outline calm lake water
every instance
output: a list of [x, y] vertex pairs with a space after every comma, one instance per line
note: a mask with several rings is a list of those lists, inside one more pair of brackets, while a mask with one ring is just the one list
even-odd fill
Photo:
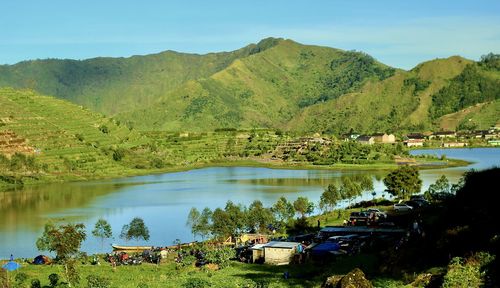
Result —
[[[176, 238], [184, 242], [193, 240], [190, 230], [185, 225], [188, 212], [192, 206], [201, 210], [205, 207], [214, 208], [223, 207], [228, 200], [246, 205], [257, 199], [270, 207], [281, 195], [293, 201], [300, 196], [306, 196], [317, 204], [324, 188], [330, 183], [338, 181], [340, 176], [361, 173], [371, 175], [375, 182], [375, 188], [378, 198], [384, 189], [381, 179], [389, 172], [385, 171], [369, 171], [285, 170], [245, 167], [221, 167], [200, 169], [182, 172], [109, 180], [45, 185], [16, 191], [0, 192], [0, 259], [7, 259], [12, 253], [16, 257], [33, 257], [43, 252], [36, 251], [35, 241], [41, 234], [45, 223], [50, 220], [63, 222], [84, 223], [87, 228], [88, 239], [84, 242], [82, 250], [90, 253], [111, 251], [110, 243], [126, 244], [118, 236], [123, 225], [129, 223], [133, 217], [142, 217], [149, 228], [151, 237], [147, 245], [161, 246], [170, 245]], [[468, 167], [462, 167], [420, 171], [423, 182], [422, 192], [440, 176], [445, 174], [452, 183], [456, 183], [464, 171], [471, 169], [483, 169], [500, 165], [500, 148], [475, 148], [473, 149], [425, 150], [414, 150], [411, 154], [427, 154], [438, 155], [445, 154], [449, 158], [456, 158], [476, 162]], [[90, 232], [98, 218], [105, 218], [112, 226], [114, 238], [107, 241], [102, 249], [99, 240], [92, 237]], [[146, 243], [131, 241], [131, 245]], [[372, 195], [365, 195], [361, 198], [370, 199]]]

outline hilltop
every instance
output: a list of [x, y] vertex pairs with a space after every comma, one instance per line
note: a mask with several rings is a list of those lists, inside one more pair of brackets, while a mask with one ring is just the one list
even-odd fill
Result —
[[158, 54], [125, 58], [98, 58], [80, 61], [70, 60], [38, 60], [0, 66], [0, 85], [32, 89], [70, 101], [119, 120], [127, 126], [146, 131], [156, 130], [171, 131], [212, 131], [217, 128], [234, 128], [241, 129], [264, 128], [288, 130], [301, 133], [318, 132], [338, 134], [353, 130], [363, 133], [379, 131], [396, 132], [423, 131], [458, 128], [484, 129], [499, 123], [498, 99], [500, 94], [500, 69], [498, 55], [489, 55], [478, 63], [458, 56], [424, 62], [409, 71], [395, 69], [377, 61], [365, 53], [303, 44], [279, 38], [268, 38], [232, 52], [211, 53], [205, 55], [189, 54], [167, 51]]

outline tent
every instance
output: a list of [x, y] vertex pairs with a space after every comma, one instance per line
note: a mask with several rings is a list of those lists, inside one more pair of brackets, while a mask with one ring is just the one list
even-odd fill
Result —
[[8, 262], [2, 266], [2, 268], [8, 271], [13, 271], [18, 269], [22, 266], [18, 263], [13, 261], [10, 261]]
[[49, 264], [50, 262], [50, 258], [46, 257], [48, 256], [43, 255], [39, 255], [35, 257], [32, 263], [35, 264], [40, 265], [45, 264]]

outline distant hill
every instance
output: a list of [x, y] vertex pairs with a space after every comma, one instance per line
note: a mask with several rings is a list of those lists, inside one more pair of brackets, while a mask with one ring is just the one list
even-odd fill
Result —
[[[467, 126], [484, 129], [499, 122], [498, 100], [500, 96], [500, 72], [498, 55], [490, 55], [478, 63], [457, 56], [425, 62], [408, 71], [391, 68], [360, 52], [300, 44], [290, 40], [269, 38], [232, 52], [212, 53], [204, 55], [186, 54], [169, 51], [158, 54], [125, 58], [98, 58], [81, 61], [67, 60], [38, 60], [0, 66], [0, 86], [11, 86], [19, 88], [30, 88], [65, 99], [111, 116], [132, 127], [143, 130], [188, 131], [208, 131], [217, 128], [269, 128], [305, 132], [343, 133], [352, 130], [364, 133], [379, 131], [418, 131]], [[464, 112], [477, 106], [484, 109]]]
[[160, 97], [166, 94], [187, 81], [209, 76], [223, 69], [229, 65], [236, 59], [260, 52], [274, 45], [279, 39], [266, 39], [257, 44], [252, 44], [238, 50], [230, 52], [212, 53], [204, 55], [190, 54], [167, 51], [156, 54], [126, 58], [97, 58], [79, 61], [53, 59], [24, 61], [14, 65], [0, 65], [0, 87], [7, 86], [15, 88], [32, 89], [46, 95], [52, 95], [109, 115], [153, 104]]

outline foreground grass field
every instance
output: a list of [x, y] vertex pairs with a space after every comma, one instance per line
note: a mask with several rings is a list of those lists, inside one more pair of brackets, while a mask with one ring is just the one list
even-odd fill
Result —
[[[368, 276], [376, 270], [376, 259], [375, 255], [361, 254], [340, 259], [325, 266], [319, 263], [311, 264], [276, 266], [243, 263], [232, 261], [229, 267], [219, 270], [211, 270], [207, 268], [197, 268], [193, 266], [182, 267], [170, 260], [166, 263], [158, 265], [145, 263], [137, 266], [119, 266], [114, 268], [108, 263], [101, 260], [101, 266], [87, 264], [78, 266], [78, 270], [82, 279], [78, 287], [87, 287], [87, 275], [94, 275], [109, 279], [111, 287], [123, 287], [127, 288], [146, 287], [152, 288], [159, 287], [273, 287], [320, 287], [327, 277], [334, 275], [343, 275], [357, 267], [362, 269]], [[48, 275], [56, 272], [64, 282], [64, 269], [62, 265], [40, 265], [24, 264], [22, 268], [9, 274], [12, 283], [18, 273], [25, 273], [28, 277], [23, 287], [28, 287], [32, 279], [39, 279], [42, 285], [49, 285]], [[386, 280], [382, 278], [378, 278], [373, 282], [388, 288], [391, 283], [396, 285], [395, 287], [400, 287], [404, 284], [396, 280]], [[199, 279], [205, 286], [186, 286], [190, 279]], [[289, 272], [289, 278], [285, 280], [284, 273]]]

